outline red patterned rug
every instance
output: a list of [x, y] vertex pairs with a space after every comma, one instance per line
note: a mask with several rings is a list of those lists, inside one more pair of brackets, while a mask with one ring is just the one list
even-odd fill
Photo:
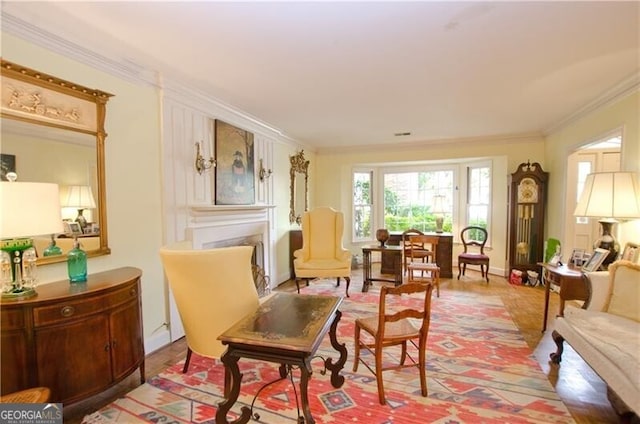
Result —
[[[375, 380], [366, 367], [360, 365], [357, 373], [352, 373], [354, 321], [356, 317], [368, 316], [376, 312], [379, 290], [374, 286], [368, 294], [353, 290], [350, 298], [345, 298], [341, 308], [343, 315], [338, 328], [338, 341], [346, 344], [350, 355], [343, 371], [346, 381], [339, 390], [331, 386], [329, 375], [321, 375], [322, 361], [313, 362], [314, 372], [309, 385], [309, 397], [312, 413], [317, 423], [408, 424], [443, 423], [574, 423], [573, 419], [533, 357], [533, 353], [527, 345], [498, 297], [475, 294], [443, 291], [440, 298], [433, 297], [431, 323], [427, 348], [427, 371], [428, 397], [421, 397], [418, 374], [415, 368], [384, 372], [387, 405], [379, 405]], [[215, 423], [216, 405], [222, 401], [223, 367], [219, 361], [193, 355], [189, 373], [181, 374], [182, 363], [175, 364], [118, 400], [83, 419], [84, 423], [127, 423], [150, 422], [175, 423]], [[290, 381], [285, 379], [262, 390], [254, 405], [254, 410], [259, 416], [258, 423], [297, 423], [296, 391]], [[257, 391], [266, 383], [278, 378], [278, 367], [274, 364], [242, 359], [239, 363], [243, 374], [241, 397], [231, 410], [238, 414], [242, 405], [250, 406]], [[303, 293], [330, 294], [343, 293], [330, 281], [318, 281], [303, 289]], [[337, 358], [327, 336], [317, 353]], [[388, 348], [387, 359], [398, 358], [397, 351]], [[419, 300], [403, 298], [402, 302], [414, 302]], [[299, 373], [294, 373], [294, 381], [298, 383]]]

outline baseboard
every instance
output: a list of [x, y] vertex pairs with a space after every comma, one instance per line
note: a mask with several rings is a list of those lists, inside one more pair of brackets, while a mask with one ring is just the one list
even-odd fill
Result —
[[147, 355], [171, 343], [170, 336], [170, 332], [165, 328], [155, 333], [150, 337], [145, 339], [144, 342], [145, 354]]

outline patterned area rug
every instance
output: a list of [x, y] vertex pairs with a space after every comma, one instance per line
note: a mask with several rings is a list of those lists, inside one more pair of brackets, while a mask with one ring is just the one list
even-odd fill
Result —
[[[421, 397], [417, 368], [406, 368], [400, 371], [385, 371], [384, 377], [387, 405], [379, 405], [375, 377], [361, 363], [356, 374], [352, 372], [354, 321], [356, 317], [367, 316], [376, 313], [379, 291], [375, 284], [368, 294], [353, 290], [350, 298], [345, 298], [341, 308], [343, 315], [338, 328], [338, 341], [346, 344], [350, 356], [342, 373], [347, 380], [340, 389], [333, 388], [327, 375], [321, 375], [322, 360], [313, 361], [314, 372], [309, 385], [309, 399], [313, 416], [317, 423], [408, 424], [443, 423], [573, 423], [571, 416], [548, 381], [503, 305], [499, 297], [465, 293], [443, 291], [440, 298], [433, 297], [431, 321], [427, 350], [427, 371], [428, 397]], [[182, 375], [182, 363], [176, 364], [118, 400], [83, 419], [84, 423], [127, 423], [150, 422], [175, 423], [215, 423], [216, 405], [222, 401], [223, 367], [219, 361], [199, 357], [194, 354], [189, 372]], [[253, 407], [260, 423], [297, 423], [296, 389], [288, 379], [271, 385], [261, 391]], [[239, 362], [243, 376], [241, 396], [230, 412], [238, 413], [242, 405], [250, 406], [257, 391], [266, 383], [278, 378], [277, 365], [243, 359]], [[342, 287], [336, 290], [334, 282], [322, 280], [302, 289], [303, 293], [336, 295], [344, 293]], [[318, 353], [336, 359], [337, 355], [326, 337]], [[387, 349], [385, 360], [397, 360], [399, 350]], [[397, 303], [404, 304], [419, 301], [405, 297]], [[299, 372], [295, 372], [294, 381], [298, 384]], [[373, 358], [369, 355], [364, 357], [369, 363]]]

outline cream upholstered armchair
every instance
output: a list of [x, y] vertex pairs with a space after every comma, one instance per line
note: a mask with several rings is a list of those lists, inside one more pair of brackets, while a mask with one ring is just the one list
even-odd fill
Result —
[[303, 243], [302, 248], [294, 251], [294, 264], [295, 280], [298, 292], [300, 292], [299, 280], [305, 280], [308, 286], [309, 279], [321, 277], [336, 277], [338, 287], [340, 283], [340, 278], [344, 277], [346, 281], [346, 294], [348, 298], [351, 270], [351, 253], [343, 247], [342, 240], [344, 228], [344, 218], [343, 213], [328, 207], [321, 207], [304, 213], [302, 219], [302, 237]]
[[241, 318], [254, 310], [259, 304], [259, 297], [254, 283], [251, 262], [253, 250], [252, 246], [240, 246], [198, 250], [191, 249], [191, 242], [182, 242], [159, 249], [166, 276], [170, 286], [184, 327], [188, 349], [183, 372], [187, 372], [192, 352], [205, 357], [219, 358], [227, 348], [216, 338]]

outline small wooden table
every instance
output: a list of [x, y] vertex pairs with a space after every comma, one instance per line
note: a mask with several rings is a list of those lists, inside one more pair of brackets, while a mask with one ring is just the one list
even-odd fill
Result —
[[545, 304], [542, 333], [546, 330], [549, 306], [550, 288], [552, 282], [556, 284], [560, 287], [559, 293], [560, 301], [558, 316], [563, 316], [565, 304], [566, 300], [579, 300], [586, 301], [589, 297], [589, 286], [585, 280], [587, 278], [581, 270], [564, 265], [560, 266], [556, 266], [545, 263], [537, 263], [542, 267], [542, 271], [548, 271], [548, 275], [546, 279], [545, 290]]
[[[402, 259], [403, 247], [396, 245], [387, 245], [383, 246], [377, 245], [367, 245], [362, 247], [363, 257], [363, 285], [362, 292], [367, 292], [373, 281], [380, 281], [393, 282], [396, 287], [402, 284]], [[380, 277], [375, 279], [372, 276], [371, 252], [381, 252], [384, 254], [392, 255], [393, 259], [393, 271], [394, 278], [392, 279]]]
[[[239, 358], [247, 358], [280, 363], [280, 375], [283, 379], [294, 365], [301, 369], [300, 394], [305, 423], [310, 424], [315, 423], [310, 410], [308, 398], [308, 384], [312, 371], [310, 362], [326, 333], [329, 332], [331, 344], [341, 355], [335, 364], [331, 358], [324, 359], [324, 366], [331, 371], [331, 384], [336, 388], [343, 386], [344, 378], [340, 373], [347, 359], [347, 350], [344, 344], [339, 344], [336, 335], [336, 328], [342, 314], [338, 309], [342, 301], [342, 297], [277, 293], [256, 309], [254, 313], [243, 318], [217, 338], [228, 347], [221, 359], [225, 367], [225, 372], [231, 374], [231, 389], [225, 400], [220, 404], [216, 414], [216, 423], [227, 423], [227, 413], [238, 399], [242, 377], [238, 365]], [[246, 423], [250, 420], [252, 413], [250, 408], [243, 406], [239, 418], [232, 423]]]

